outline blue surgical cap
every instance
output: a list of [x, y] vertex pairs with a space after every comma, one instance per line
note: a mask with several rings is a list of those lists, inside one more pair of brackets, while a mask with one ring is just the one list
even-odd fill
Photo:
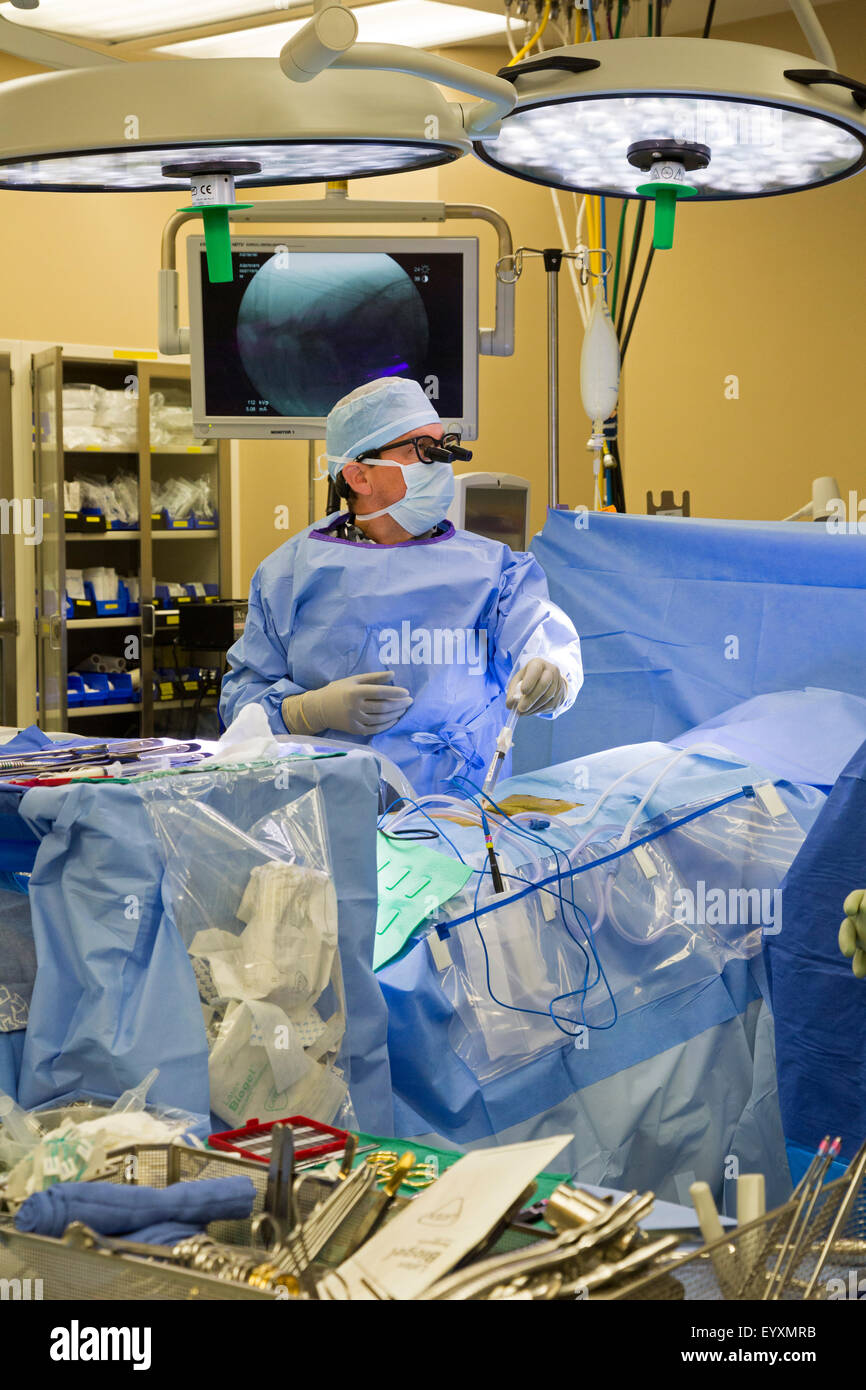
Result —
[[439, 422], [440, 416], [417, 381], [400, 377], [384, 377], [364, 384], [338, 401], [327, 417], [326, 444], [329, 472], [334, 479], [345, 463], [355, 459], [363, 452], [385, 445], [412, 429]]

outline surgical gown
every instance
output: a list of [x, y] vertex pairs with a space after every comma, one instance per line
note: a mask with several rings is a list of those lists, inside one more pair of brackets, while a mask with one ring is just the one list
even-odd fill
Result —
[[[367, 743], [397, 763], [419, 793], [448, 790], [448, 779], [460, 772], [480, 782], [506, 715], [504, 689], [513, 670], [534, 655], [554, 661], [566, 677], [568, 692], [557, 714], [572, 705], [583, 679], [579, 639], [570, 619], [550, 601], [545, 576], [532, 554], [512, 552], [505, 544], [445, 525], [440, 534], [389, 546], [343, 540], [335, 533], [340, 521], [335, 515], [291, 538], [260, 565], [252, 580], [245, 632], [228, 653], [230, 669], [223, 682], [220, 710], [227, 725], [251, 701], [262, 703], [274, 732], [286, 732], [280, 711], [283, 699], [357, 673], [393, 670], [395, 684], [409, 689], [414, 703], [393, 727], [368, 739], [352, 737], [351, 742]], [[346, 740], [341, 731], [325, 730], [323, 736]]]

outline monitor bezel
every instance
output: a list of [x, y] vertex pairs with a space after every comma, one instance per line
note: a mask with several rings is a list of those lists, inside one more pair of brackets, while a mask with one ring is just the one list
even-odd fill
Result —
[[[480, 346], [478, 290], [478, 238], [325, 236], [296, 236], [284, 235], [232, 236], [232, 251], [293, 250], [315, 252], [392, 252], [430, 256], [439, 253], [461, 254], [463, 267], [463, 416], [442, 418], [446, 431], [458, 430], [466, 440], [476, 440], [478, 428], [478, 361]], [[205, 237], [198, 234], [187, 239], [188, 293], [190, 313], [190, 369], [194, 435], [201, 439], [247, 439], [322, 440], [325, 436], [325, 417], [213, 416], [206, 412], [203, 314], [202, 253], [205, 247]]]

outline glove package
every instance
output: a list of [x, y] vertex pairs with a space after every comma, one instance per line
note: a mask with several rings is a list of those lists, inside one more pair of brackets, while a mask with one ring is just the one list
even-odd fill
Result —
[[[345, 1029], [345, 1003], [338, 948], [337, 905], [319, 791], [315, 788], [250, 823], [256, 800], [243, 794], [243, 770], [225, 767], [185, 778], [186, 796], [177, 796], [179, 779], [155, 780], [146, 788], [146, 806], [167, 860], [162, 894], [188, 951], [198, 986], [208, 1040], [211, 1109], [227, 1127], [238, 1128], [250, 1119], [271, 1120], [299, 1113], [324, 1122], [351, 1120], [347, 1077], [337, 1064]], [[196, 795], [196, 784], [226, 783], [219, 811]]]

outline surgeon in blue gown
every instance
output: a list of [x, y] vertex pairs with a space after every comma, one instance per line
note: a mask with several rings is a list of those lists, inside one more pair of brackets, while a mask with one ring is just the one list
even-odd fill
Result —
[[454, 494], [453, 458], [471, 458], [444, 429], [433, 405], [416, 381], [390, 376], [366, 383], [338, 402], [328, 416], [326, 445], [330, 472], [348, 509], [305, 529], [265, 559], [252, 579], [245, 633], [228, 653], [230, 668], [222, 685], [221, 714], [228, 725], [250, 701], [262, 704], [274, 732], [327, 737], [370, 745], [395, 761], [419, 793], [450, 790], [449, 779], [460, 773], [480, 782], [508, 712], [516, 703], [521, 713], [554, 717], [572, 705], [583, 679], [579, 639], [570, 619], [550, 601], [545, 576], [532, 555], [512, 552], [506, 545], [454, 527], [444, 519]]

